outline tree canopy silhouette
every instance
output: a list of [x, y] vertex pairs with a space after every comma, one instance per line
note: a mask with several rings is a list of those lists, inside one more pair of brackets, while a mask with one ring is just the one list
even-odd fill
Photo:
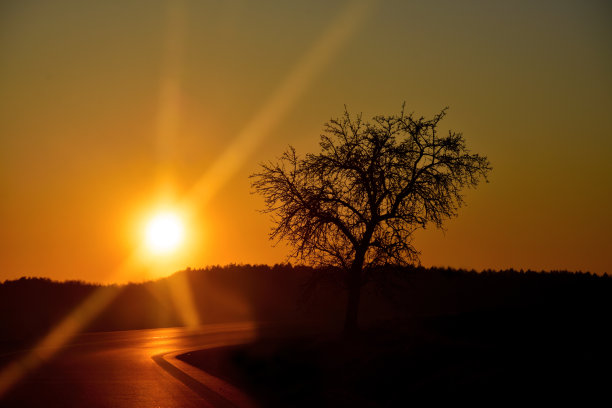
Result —
[[481, 179], [486, 179], [491, 167], [487, 157], [472, 153], [467, 149], [463, 135], [457, 132], [439, 133], [437, 127], [446, 114], [446, 108], [430, 119], [407, 114], [403, 107], [399, 114], [373, 117], [371, 121], [364, 121], [361, 115], [351, 116], [346, 109], [343, 116], [326, 122], [320, 143], [321, 151], [317, 154], [310, 153], [301, 159], [291, 145], [278, 160], [262, 164], [259, 172], [251, 175], [253, 188], [265, 198], [266, 212], [271, 213], [274, 225], [270, 239], [287, 240], [294, 249], [290, 257], [310, 265], [336, 267], [348, 289], [348, 300], [344, 330], [348, 333], [357, 330], [358, 312], [361, 287], [370, 280], [377, 266], [388, 264], [409, 264], [417, 262], [419, 253], [412, 245], [413, 232], [430, 224], [441, 227], [444, 221], [456, 215], [463, 202], [462, 190], [466, 187], [475, 187]]

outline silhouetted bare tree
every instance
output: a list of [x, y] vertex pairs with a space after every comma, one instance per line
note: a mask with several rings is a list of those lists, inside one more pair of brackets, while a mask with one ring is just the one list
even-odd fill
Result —
[[274, 223], [271, 239], [286, 239], [294, 249], [291, 257], [309, 265], [338, 267], [348, 290], [348, 302], [344, 329], [347, 334], [357, 330], [358, 312], [361, 288], [371, 277], [377, 266], [385, 264], [409, 264], [417, 262], [419, 253], [412, 245], [413, 232], [430, 224], [441, 227], [445, 220], [456, 215], [463, 202], [462, 191], [463, 187], [475, 187], [482, 178], [486, 179], [491, 167], [487, 157], [469, 153], [462, 134], [450, 131], [446, 134], [438, 133], [437, 126], [446, 113], [446, 108], [431, 119], [406, 114], [403, 107], [398, 115], [374, 117], [369, 123], [360, 116], [352, 117], [345, 108], [343, 117], [326, 122], [320, 144], [321, 152], [300, 158], [292, 146], [276, 161], [262, 164], [261, 171], [252, 175], [254, 189], [263, 196]]

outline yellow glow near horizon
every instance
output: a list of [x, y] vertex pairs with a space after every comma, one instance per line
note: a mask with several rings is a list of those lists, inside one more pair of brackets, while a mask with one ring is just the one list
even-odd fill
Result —
[[155, 214], [147, 223], [145, 230], [145, 242], [148, 249], [154, 254], [165, 254], [173, 252], [183, 243], [185, 236], [185, 229], [182, 219], [175, 213], [168, 211]]

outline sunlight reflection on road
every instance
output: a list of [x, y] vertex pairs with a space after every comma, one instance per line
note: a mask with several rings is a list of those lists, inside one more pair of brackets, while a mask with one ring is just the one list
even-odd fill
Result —
[[170, 353], [238, 344], [254, 339], [260, 328], [250, 322], [206, 325], [194, 329], [181, 327], [107, 332], [96, 332], [79, 334], [67, 342], [62, 349], [61, 358], [52, 359], [43, 369], [23, 379], [13, 391], [0, 400], [0, 406], [87, 407], [91, 406], [110, 407], [159, 406], [192, 408], [218, 406], [209, 402], [181, 380], [174, 382], [176, 368], [169, 367], [176, 363], [172, 357], [165, 357]]

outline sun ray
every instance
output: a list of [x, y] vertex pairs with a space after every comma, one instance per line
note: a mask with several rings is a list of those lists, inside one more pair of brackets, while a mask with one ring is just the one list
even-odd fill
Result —
[[[12, 361], [0, 371], [0, 399], [4, 395], [23, 378], [38, 367], [46, 362], [52, 357], [74, 336], [80, 332], [107, 307], [120, 292], [121, 286], [101, 286], [95, 290], [40, 340], [35, 346], [20, 357]], [[116, 278], [125, 276], [135, 269], [138, 263], [136, 257], [132, 256], [116, 269], [111, 277]]]
[[272, 95], [253, 118], [227, 147], [224, 151], [194, 185], [187, 196], [187, 200], [199, 206], [207, 203], [229, 180], [240, 168], [271, 131], [291, 109], [316, 77], [320, 74], [342, 47], [354, 34], [363, 22], [374, 1], [356, 1], [350, 3], [329, 25], [323, 33], [295, 65]]
[[185, 3], [180, 0], [168, 2], [167, 14], [159, 87], [159, 96], [157, 118], [157, 149], [159, 178], [163, 188], [167, 188], [172, 182], [172, 170], [176, 157], [176, 141], [180, 130], [181, 116], [181, 75], [183, 67], [183, 53], [186, 34], [187, 12]]

